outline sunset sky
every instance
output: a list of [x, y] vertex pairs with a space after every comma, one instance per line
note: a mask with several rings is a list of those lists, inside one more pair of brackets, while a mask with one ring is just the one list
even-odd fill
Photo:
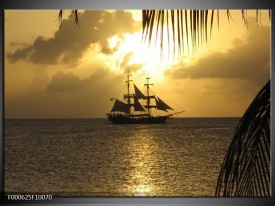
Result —
[[260, 89], [270, 79], [270, 25], [268, 11], [261, 11], [259, 24], [255, 21], [256, 11], [248, 11], [248, 27], [244, 26], [240, 10], [231, 12], [233, 20], [228, 23], [226, 11], [220, 11], [220, 28], [215, 19], [211, 39], [200, 47], [196, 52], [185, 53], [182, 58], [173, 58], [164, 51], [164, 57], [160, 57], [159, 49], [142, 42], [141, 37], [142, 27], [140, 10], [130, 11], [117, 10], [113, 11], [102, 10], [98, 11], [79, 11], [79, 29], [74, 23], [74, 16], [66, 9], [60, 29], [57, 19], [59, 10], [22, 11], [18, 10], [6, 10], [5, 15], [5, 24], [4, 28], [5, 42], [4, 84], [5, 118], [92, 118], [103, 117], [111, 110], [113, 102], [109, 101], [111, 97], [122, 98], [125, 85], [125, 76], [128, 69], [132, 72], [134, 81], [141, 90], [145, 91], [143, 85], [147, 74], [152, 77], [153, 86], [152, 93], [157, 94], [176, 111], [187, 111], [175, 117], [238, 117], [242, 115]]

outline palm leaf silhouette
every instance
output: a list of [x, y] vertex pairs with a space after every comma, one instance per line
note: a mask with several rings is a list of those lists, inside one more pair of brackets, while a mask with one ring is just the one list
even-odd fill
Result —
[[235, 132], [233, 139], [229, 147], [222, 166], [218, 180], [216, 190], [216, 196], [261, 196], [270, 197], [270, 81], [269, 81], [258, 94], [249, 107], [240, 121]]

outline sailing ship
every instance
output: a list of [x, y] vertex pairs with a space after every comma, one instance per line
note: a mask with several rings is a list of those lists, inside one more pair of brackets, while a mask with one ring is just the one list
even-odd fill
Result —
[[[111, 98], [110, 100], [115, 101], [113, 106], [111, 112], [106, 114], [109, 120], [114, 124], [154, 124], [165, 123], [168, 118], [175, 114], [184, 112], [184, 111], [171, 114], [157, 116], [152, 114], [152, 109], [168, 112], [168, 110], [174, 110], [157, 96], [150, 94], [150, 88], [153, 84], [150, 81], [150, 77], [147, 76], [145, 85], [146, 89], [146, 95], [143, 94], [137, 86], [133, 84], [134, 88], [134, 92], [130, 94], [130, 84], [133, 80], [130, 79], [130, 75], [128, 70], [126, 83], [127, 87], [127, 93], [123, 95], [125, 101], [122, 101], [116, 98]], [[146, 102], [143, 104], [140, 102], [142, 101]]]

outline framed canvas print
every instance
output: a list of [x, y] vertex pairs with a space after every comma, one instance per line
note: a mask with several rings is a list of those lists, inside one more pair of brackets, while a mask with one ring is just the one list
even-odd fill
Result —
[[2, 42], [3, 46], [2, 65], [3, 82], [2, 115], [2, 202], [25, 204], [73, 204], [112, 205], [116, 204], [141, 205], [240, 204], [270, 205], [272, 201], [272, 183], [271, 179], [272, 163], [272, 95], [272, 9], [269, 3], [261, 4], [238, 3], [234, 1], [224, 4], [211, 1], [207, 4], [199, 2], [159, 1], [118, 1], [115, 6], [109, 1], [58, 1], [39, 4], [30, 0], [23, 5], [15, 1], [5, 1], [2, 14]]

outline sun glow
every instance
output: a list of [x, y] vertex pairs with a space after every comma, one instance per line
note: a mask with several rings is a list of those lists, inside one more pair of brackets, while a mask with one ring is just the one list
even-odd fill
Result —
[[134, 33], [126, 33], [112, 36], [111, 38], [107, 39], [107, 44], [100, 42], [91, 45], [89, 51], [87, 51], [85, 57], [82, 62], [89, 62], [91, 65], [95, 62], [101, 61], [106, 68], [111, 69], [114, 73], [125, 74], [125, 72], [129, 70], [135, 80], [144, 82], [144, 77], [152, 77], [153, 82], [162, 82], [166, 78], [164, 74], [166, 70], [173, 69], [174, 65], [178, 65], [179, 63], [190, 64], [194, 63], [198, 55], [194, 55], [190, 49], [188, 51], [186, 48], [180, 54], [177, 43], [173, 46], [170, 42], [174, 39], [170, 36], [168, 41], [168, 35], [164, 31], [163, 38], [163, 47], [160, 49], [160, 37], [153, 36], [150, 43], [142, 38], [142, 31]]
[[[171, 60], [162, 56], [160, 49], [156, 48], [152, 45], [148, 45], [147, 42], [142, 42], [142, 36], [141, 32], [133, 34], [125, 34], [123, 42], [119, 47], [119, 51], [117, 52], [117, 56], [120, 57], [124, 56], [128, 54], [132, 54], [127, 64], [129, 68], [133, 65], [140, 65], [134, 72], [141, 74], [147, 75], [159, 80], [163, 80], [163, 73], [166, 69], [170, 68], [173, 63], [176, 63]], [[115, 47], [118, 43], [119, 39], [115, 37], [110, 40], [110, 45]]]
[[[138, 81], [141, 77], [143, 81], [146, 76], [152, 77], [155, 82], [160, 82], [164, 80], [164, 73], [165, 71], [173, 68], [173, 65], [177, 65], [179, 63], [192, 63], [194, 59], [194, 56], [185, 50], [183, 54], [179, 54], [179, 53], [175, 51], [171, 43], [169, 44], [167, 40], [168, 38], [167, 33], [164, 32], [163, 37], [163, 49], [160, 48], [160, 37], [153, 36], [150, 43], [142, 38], [142, 31], [134, 33], [125, 33], [122, 35], [115, 35], [108, 39], [107, 40], [107, 45], [104, 45], [100, 42], [96, 43], [97, 47], [96, 46], [97, 50], [94, 50], [96, 45], [91, 45], [91, 49], [93, 48], [94, 51], [88, 52], [86, 53], [88, 57], [82, 61], [88, 60], [92, 63], [96, 58], [98, 62], [99, 61], [104, 62], [105, 67], [110, 69], [116, 73], [124, 73], [129, 69], [132, 74], [138, 79]], [[107, 52], [109, 48], [110, 53], [104, 53], [102, 49], [107, 47]], [[172, 37], [169, 37], [169, 41], [173, 41]], [[156, 37], [158, 39], [156, 42]], [[175, 46], [177, 47], [177, 43]]]

